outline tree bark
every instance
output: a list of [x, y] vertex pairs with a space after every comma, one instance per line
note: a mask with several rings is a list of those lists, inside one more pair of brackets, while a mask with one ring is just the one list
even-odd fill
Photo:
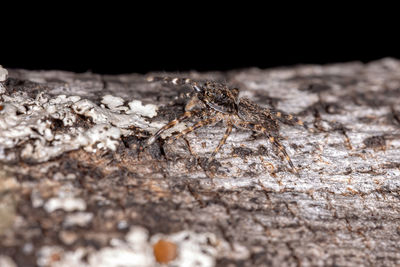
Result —
[[[241, 96], [246, 96], [261, 106], [272, 107], [296, 115], [312, 129], [281, 125], [282, 141], [299, 173], [297, 177], [266, 139], [247, 131], [235, 129], [210, 165], [204, 164], [226, 131], [222, 124], [202, 128], [169, 144], [168, 135], [192, 124], [196, 118], [179, 125], [150, 146], [143, 146], [148, 137], [160, 127], [183, 113], [189, 88], [147, 82], [144, 76], [136, 74], [115, 76], [57, 71], [10, 70], [1, 95], [0, 128], [0, 263], [21, 266], [78, 266], [153, 266], [162, 261], [159, 250], [174, 250], [166, 262], [180, 266], [297, 266], [361, 266], [394, 266], [400, 263], [400, 61], [388, 58], [366, 64], [355, 62], [322, 66], [308, 65], [264, 70], [250, 69], [204, 73], [193, 72], [179, 74], [192, 79], [225, 81], [230, 85], [240, 88]], [[168, 243], [156, 243], [163, 239]]]

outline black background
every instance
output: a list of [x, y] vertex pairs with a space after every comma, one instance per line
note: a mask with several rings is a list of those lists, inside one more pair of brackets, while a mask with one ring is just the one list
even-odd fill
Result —
[[[14, 10], [13, 17], [7, 21], [7, 31], [2, 34], [0, 45], [0, 64], [7, 68], [44, 69], [56, 69], [80, 72], [90, 71], [95, 73], [110, 74], [158, 71], [225, 70], [250, 67], [264, 68], [302, 64], [322, 64], [360, 60], [366, 62], [386, 57], [400, 58], [400, 43], [398, 39], [397, 16], [393, 16], [376, 9], [373, 13], [365, 14], [361, 9], [350, 10], [346, 7], [330, 15], [326, 12], [310, 10], [308, 12], [298, 11], [293, 7], [291, 12], [273, 7], [269, 9], [254, 7], [246, 9], [241, 6], [234, 11], [215, 9], [196, 10], [189, 7], [185, 10], [176, 10], [172, 13], [161, 8], [157, 10], [140, 7], [132, 8], [119, 7], [115, 9], [106, 6], [102, 12], [76, 7], [70, 9], [60, 8], [42, 13], [29, 12], [21, 14]], [[383, 18], [377, 18], [378, 14], [384, 14]]]

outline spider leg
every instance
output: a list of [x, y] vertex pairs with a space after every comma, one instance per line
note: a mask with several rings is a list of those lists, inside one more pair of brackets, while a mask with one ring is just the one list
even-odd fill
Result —
[[174, 140], [178, 139], [187, 134], [199, 128], [203, 127], [207, 125], [212, 124], [222, 119], [214, 115], [214, 117], [208, 118], [200, 121], [196, 123], [192, 126], [188, 127], [172, 138], [168, 141], [169, 144], [173, 142], [173, 140]]
[[199, 112], [197, 111], [185, 111], [183, 115], [176, 119], [171, 121], [167, 124], [161, 128], [152, 136], [148, 139], [147, 144], [148, 145], [150, 145], [156, 141], [163, 132], [171, 128], [177, 124], [191, 117], [197, 113]]
[[268, 137], [270, 142], [277, 147], [280, 152], [284, 155], [286, 160], [289, 164], [292, 169], [293, 169], [295, 173], [298, 173], [298, 171], [294, 165], [284, 147], [275, 137], [271, 136]]
[[225, 143], [227, 139], [231, 133], [233, 126], [233, 125], [229, 123], [227, 127], [226, 131], [224, 135], [220, 141], [217, 147], [216, 147], [209, 160], [210, 161], [212, 160], [221, 148]]
[[201, 106], [203, 109], [204, 105], [201, 101], [200, 101], [196, 95], [192, 96], [185, 106], [185, 111], [189, 111], [194, 110], [195, 107], [197, 107]]
[[198, 86], [198, 83], [188, 78], [167, 77], [149, 76], [151, 77], [147, 77], [147, 81], [150, 82], [163, 82], [168, 84], [179, 85], [189, 85], [193, 87], [194, 88]]
[[302, 126], [307, 129], [308, 129], [307, 125], [305, 125], [303, 121], [302, 121], [296, 117], [290, 114], [284, 113], [286, 112], [279, 111], [272, 109], [269, 110], [269, 111], [276, 119], [285, 124], [290, 125], [297, 125]]
[[260, 124], [258, 124], [247, 122], [241, 122], [240, 121], [239, 126], [258, 132], [260, 132], [264, 134], [268, 137], [269, 142], [273, 144], [285, 157], [286, 160], [295, 173], [298, 174], [298, 172], [290, 158], [285, 148], [276, 137], [270, 134], [267, 129]]

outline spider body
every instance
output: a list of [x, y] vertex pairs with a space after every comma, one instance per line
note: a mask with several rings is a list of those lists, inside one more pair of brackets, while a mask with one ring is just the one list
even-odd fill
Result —
[[[223, 121], [226, 127], [225, 133], [212, 154], [209, 160], [213, 159], [220, 149], [225, 143], [231, 132], [233, 127], [249, 130], [259, 133], [267, 137], [268, 139], [285, 157], [292, 169], [297, 173], [297, 171], [293, 164], [284, 147], [280, 142], [279, 128], [279, 122], [291, 125], [300, 125], [305, 127], [302, 121], [289, 114], [272, 109], [261, 107], [246, 98], [239, 98], [239, 89], [235, 88], [230, 88], [225, 84], [212, 81], [200, 82], [188, 79], [165, 77], [148, 77], [149, 82], [159, 81], [175, 85], [188, 85], [192, 88], [194, 93], [192, 98], [186, 105], [184, 114], [180, 117], [170, 122], [156, 132], [153, 136], [148, 139], [147, 144], [151, 144], [156, 141], [163, 132], [171, 128], [177, 124], [194, 116], [202, 117], [202, 119], [179, 133], [174, 137], [177, 139], [199, 128], [219, 122]], [[171, 138], [169, 142], [175, 140]]]
[[226, 86], [226, 85], [214, 82], [207, 82], [201, 87], [201, 91], [197, 93], [197, 97], [208, 106], [217, 111], [226, 114], [236, 114], [238, 110], [239, 90], [235, 88], [231, 89]]

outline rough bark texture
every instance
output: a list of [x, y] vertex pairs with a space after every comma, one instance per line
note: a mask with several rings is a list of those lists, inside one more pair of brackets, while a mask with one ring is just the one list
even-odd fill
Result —
[[[364, 64], [356, 62], [323, 66], [300, 66], [267, 70], [253, 69], [238, 70], [225, 73], [184, 73], [180, 75], [196, 79], [221, 80], [240, 88], [242, 96], [247, 96], [262, 106], [272, 106], [299, 117], [314, 130], [309, 131], [296, 127], [282, 126], [283, 143], [300, 173], [300, 177], [293, 174], [268, 141], [247, 131], [235, 130], [210, 166], [205, 167], [202, 163], [210, 154], [224, 133], [223, 124], [203, 128], [169, 145], [163, 138], [141, 152], [139, 147], [154, 130], [183, 112], [186, 88], [146, 82], [142, 75], [102, 76], [90, 73], [78, 74], [68, 72], [11, 70], [2, 95], [0, 170], [0, 263], [21, 266], [72, 266], [85, 264], [89, 266], [155, 266], [160, 259], [159, 249], [171, 248], [176, 255], [165, 261], [172, 265], [193, 266], [325, 266], [394, 266], [400, 264], [400, 63], [392, 58]], [[128, 105], [133, 100], [142, 101], [141, 111]], [[171, 246], [152, 246], [161, 239], [169, 242]], [[146, 115], [153, 105], [157, 106], [156, 116]], [[81, 97], [62, 101], [60, 95]], [[113, 101], [105, 101], [104, 95], [113, 95]], [[96, 138], [86, 132], [96, 132]], [[91, 107], [82, 111], [83, 104]], [[101, 137], [104, 131], [112, 131]]]

